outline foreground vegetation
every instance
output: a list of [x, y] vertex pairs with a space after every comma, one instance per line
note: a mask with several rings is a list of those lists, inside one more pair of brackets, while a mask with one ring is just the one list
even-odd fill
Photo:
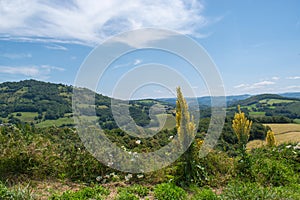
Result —
[[92, 157], [83, 147], [73, 130], [69, 128], [55, 128], [31, 130], [27, 127], [13, 127], [7, 128], [2, 127], [0, 138], [1, 142], [0, 173], [1, 182], [0, 187], [0, 195], [2, 199], [86, 199], [90, 198], [97, 199], [184, 199], [299, 199], [300, 184], [299, 180], [300, 162], [300, 147], [295, 144], [283, 144], [273, 147], [263, 147], [251, 150], [243, 160], [241, 156], [229, 156], [226, 152], [213, 150], [203, 159], [193, 159], [198, 168], [193, 168], [197, 173], [193, 182], [187, 185], [180, 168], [182, 164], [182, 159], [159, 171], [145, 174], [132, 174], [132, 177], [125, 173], [118, 172], [104, 166]]
[[[3, 98], [1, 115], [0, 136], [0, 199], [47, 199], [58, 200], [81, 199], [114, 199], [118, 200], [153, 199], [164, 200], [189, 199], [193, 200], [212, 199], [300, 199], [300, 144], [294, 135], [287, 140], [286, 134], [298, 134], [299, 128], [298, 124], [268, 124], [262, 125], [259, 118], [248, 112], [251, 106], [251, 112], [262, 112], [253, 107], [250, 100], [233, 112], [229, 109], [223, 130], [215, 148], [209, 150], [208, 156], [202, 158], [198, 156], [210, 122], [209, 114], [204, 116], [196, 126], [179, 88], [176, 109], [166, 105], [168, 119], [166, 128], [151, 138], [142, 139], [131, 136], [120, 129], [116, 128], [109, 111], [109, 98], [99, 96], [95, 98], [98, 104], [96, 110], [99, 123], [104, 127], [106, 136], [114, 143], [131, 155], [142, 152], [151, 152], [161, 148], [169, 143], [176, 134], [183, 140], [177, 142], [179, 150], [188, 144], [190, 139], [196, 137], [185, 153], [172, 164], [158, 171], [147, 173], [133, 174], [117, 171], [104, 165], [94, 158], [84, 147], [75, 129], [72, 125], [72, 114], [69, 109], [69, 92], [64, 85], [51, 85], [52, 95], [50, 99], [53, 104], [51, 108], [64, 104], [64, 111], [52, 113], [43, 100], [48, 99], [40, 88], [47, 88], [48, 84], [32, 81], [24, 81], [22, 87], [14, 83], [4, 84], [1, 90], [6, 91], [0, 94]], [[130, 101], [130, 111], [136, 123], [142, 126], [149, 123], [148, 109], [156, 102], [152, 100]], [[297, 103], [297, 99], [288, 100], [273, 96], [271, 100], [266, 101], [259, 99], [262, 106], [276, 106], [285, 107]], [[34, 105], [36, 110], [32, 110], [31, 104], [34, 99], [39, 99]], [[7, 102], [17, 102], [20, 106], [12, 105], [7, 106]], [[253, 142], [259, 141], [259, 146], [248, 146]], [[285, 120], [272, 115], [272, 120]], [[31, 87], [32, 82], [40, 87]], [[83, 105], [83, 111], [89, 107]]]
[[[141, 174], [130, 174], [116, 171], [101, 164], [84, 148], [75, 130], [71, 128], [37, 128], [26, 124], [17, 126], [13, 125], [0, 127], [0, 134], [1, 151], [0, 160], [0, 198], [5, 199], [51, 199], [55, 200], [76, 199], [154, 199], [163, 200], [190, 199], [194, 200], [203, 199], [299, 199], [300, 179], [299, 175], [300, 167], [300, 144], [293, 143], [274, 146], [265, 146], [247, 151], [242, 150], [250, 135], [250, 130], [241, 134], [246, 134], [246, 140], [239, 140], [245, 136], [240, 135], [237, 144], [229, 151], [211, 149], [209, 154], [204, 158], [199, 158], [197, 153], [202, 144], [201, 138], [197, 138], [187, 152], [173, 164], [156, 172]], [[148, 145], [162, 146], [168, 142], [170, 132], [166, 131], [159, 134], [168, 135]], [[129, 138], [128, 147], [132, 147], [133, 151], [143, 150], [135, 142], [135, 138]], [[237, 133], [240, 126], [237, 122], [234, 126]], [[112, 137], [113, 132], [107, 132], [107, 135]], [[238, 115], [247, 121], [244, 115]], [[192, 169], [188, 174], [186, 169]]]

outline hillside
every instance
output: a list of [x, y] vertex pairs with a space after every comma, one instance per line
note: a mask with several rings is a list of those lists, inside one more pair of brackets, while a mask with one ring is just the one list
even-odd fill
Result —
[[[26, 80], [18, 82], [7, 82], [0, 84], [0, 122], [5, 123], [16, 123], [25, 122], [33, 124], [39, 127], [50, 126], [54, 125], [59, 126], [73, 126], [74, 124], [72, 112], [72, 97], [73, 87], [61, 84], [48, 83], [34, 80]], [[95, 109], [97, 117], [93, 116], [87, 116], [99, 121], [99, 124], [105, 129], [118, 128], [113, 118], [110, 107], [111, 107], [111, 98], [99, 94], [95, 94], [95, 102], [96, 106]], [[142, 100], [138, 101], [129, 101], [129, 108], [130, 114], [137, 124], [141, 126], [149, 125], [150, 119], [148, 115], [150, 107], [155, 104], [162, 104], [154, 100]], [[83, 105], [82, 110], [90, 110], [91, 105]], [[163, 105], [170, 110], [171, 110], [167, 104]]]
[[[72, 107], [72, 97], [73, 87], [61, 84], [48, 83], [34, 80], [26, 80], [18, 82], [7, 82], [0, 84], [0, 123], [15, 123], [26, 122], [34, 125], [38, 127], [45, 127], [54, 125], [59, 126], [74, 126]], [[298, 93], [286, 93], [285, 96], [291, 96], [290, 98], [275, 94], [264, 94], [252, 96], [248, 95], [229, 96], [225, 98], [228, 105], [227, 113], [230, 117], [236, 111], [236, 105], [241, 105], [242, 109], [256, 121], [264, 123], [281, 123], [300, 122], [300, 99], [296, 98]], [[156, 105], [162, 105], [166, 110], [166, 114], [167, 122], [165, 127], [170, 129], [174, 127], [174, 113], [176, 98], [166, 98], [154, 100], [152, 99], [138, 100], [133, 100], [129, 102], [129, 113], [138, 126], [157, 125], [164, 115], [160, 114], [155, 114], [154, 121], [150, 119], [149, 115], [151, 106]], [[96, 117], [92, 115], [85, 116], [93, 120], [98, 120], [102, 128], [111, 130], [118, 127], [113, 119], [111, 108], [111, 98], [99, 94], [95, 94], [95, 105]], [[210, 117], [210, 97], [197, 97], [201, 112], [201, 118]], [[91, 111], [91, 105], [82, 105], [81, 111], [87, 113]], [[194, 104], [191, 99], [187, 98], [191, 108]]]
[[[299, 122], [300, 116], [300, 99], [297, 98], [285, 97], [275, 94], [262, 94], [258, 95], [242, 100], [238, 101], [231, 105], [227, 112], [234, 112], [237, 105], [240, 105], [243, 111], [250, 115], [254, 120], [264, 123], [282, 123]], [[295, 94], [290, 96], [296, 96]]]

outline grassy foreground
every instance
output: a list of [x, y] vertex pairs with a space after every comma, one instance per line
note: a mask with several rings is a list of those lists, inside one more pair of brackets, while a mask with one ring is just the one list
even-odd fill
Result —
[[101, 164], [86, 151], [75, 131], [69, 128], [48, 128], [38, 129], [28, 126], [12, 126], [10, 127], [1, 127], [0, 138], [0, 195], [1, 199], [120, 199], [156, 199], [160, 200], [171, 199], [242, 199], [300, 199], [299, 173], [300, 169], [300, 147], [296, 143], [284, 144], [271, 148], [264, 147], [253, 149], [247, 153], [247, 157], [235, 156], [229, 156], [226, 152], [213, 150], [204, 158], [193, 160], [195, 166], [194, 171], [196, 175], [191, 185], [185, 185], [181, 178], [186, 174], [182, 172], [182, 160], [178, 159], [174, 164], [155, 172], [139, 174], [131, 174], [115, 171]]

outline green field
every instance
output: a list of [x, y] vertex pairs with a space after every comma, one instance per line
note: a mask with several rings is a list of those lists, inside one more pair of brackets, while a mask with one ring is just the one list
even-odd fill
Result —
[[263, 100], [260, 100], [259, 103], [265, 103], [269, 105], [273, 105], [274, 103], [278, 104], [279, 103], [291, 103], [296, 101], [292, 100], [288, 100], [274, 99], [267, 99]]
[[249, 115], [253, 117], [261, 117], [265, 116], [265, 112], [249, 112]]
[[294, 122], [298, 124], [300, 124], [300, 119], [294, 119]]
[[[71, 117], [63, 117], [65, 118], [61, 118], [54, 120], [46, 120], [39, 123], [35, 124], [35, 126], [40, 128], [44, 127], [55, 126], [59, 127], [65, 125], [74, 125], [74, 119]], [[86, 116], [81, 118], [84, 118], [89, 121], [93, 121], [98, 119], [97, 118], [96, 116]]]
[[165, 122], [163, 130], [164, 129], [172, 129], [174, 128], [176, 124], [175, 117], [170, 114], [157, 114], [159, 115], [156, 115], [159, 121], [163, 121], [163, 119], [165, 116], [166, 115], [167, 115], [166, 121]]
[[[11, 114], [15, 115], [14, 116], [22, 121], [27, 122], [33, 122], [35, 117], [39, 116], [38, 115], [38, 113], [36, 112], [16, 112]], [[20, 115], [22, 116], [17, 116], [18, 113], [22, 114]]]

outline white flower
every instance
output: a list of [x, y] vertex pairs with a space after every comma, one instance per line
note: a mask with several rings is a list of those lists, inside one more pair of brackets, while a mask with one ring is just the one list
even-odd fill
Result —
[[143, 178], [145, 176], [142, 174], [138, 174], [137, 177], [139, 179]]
[[135, 144], [136, 143], [137, 144], [141, 144], [141, 140], [136, 140]]
[[134, 176], [131, 174], [129, 174], [125, 176], [125, 180], [128, 181]]
[[96, 179], [97, 182], [100, 182], [102, 180], [102, 176], [97, 176]]

